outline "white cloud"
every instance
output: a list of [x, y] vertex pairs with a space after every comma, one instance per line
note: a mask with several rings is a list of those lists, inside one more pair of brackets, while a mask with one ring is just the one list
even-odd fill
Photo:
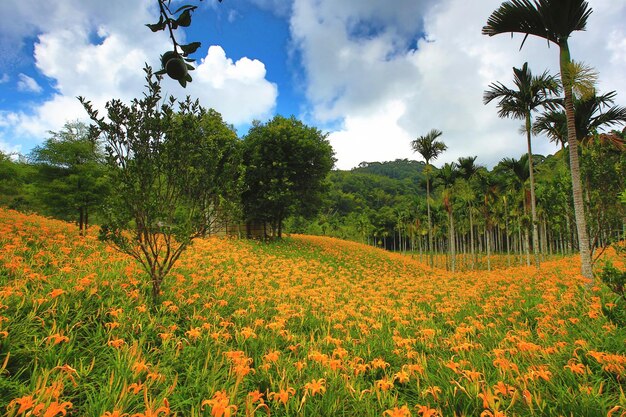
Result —
[[0, 84], [2, 84], [7, 83], [10, 79], [9, 75], [7, 73], [3, 73], [1, 77], [0, 78]]
[[[496, 104], [482, 105], [482, 94], [491, 82], [498, 81], [511, 85], [513, 66], [520, 67], [526, 60], [536, 74], [548, 69], [555, 75], [558, 71], [558, 48], [553, 45], [548, 49], [545, 40], [529, 37], [521, 52], [519, 48], [523, 37], [502, 35], [490, 38], [480, 33], [488, 17], [503, 1], [497, 0], [474, 2], [470, 6], [466, 0], [443, 0], [436, 2], [420, 2], [394, 7], [381, 0], [335, 2], [331, 0], [295, 0], [291, 22], [292, 37], [302, 56], [307, 76], [307, 92], [313, 120], [323, 123], [339, 119], [341, 128], [329, 136], [337, 151], [339, 168], [347, 168], [363, 161], [389, 160], [397, 158], [417, 158], [410, 149], [410, 141], [434, 128], [442, 130], [449, 149], [437, 160], [438, 164], [456, 160], [459, 156], [478, 155], [478, 163], [492, 165], [505, 156], [520, 156], [526, 149], [524, 138], [518, 132], [521, 122], [497, 118]], [[622, 25], [626, 18], [626, 3], [607, 0], [590, 1], [593, 9], [586, 32], [575, 32], [569, 42], [573, 57], [597, 68], [600, 73], [600, 91], [618, 90], [619, 105], [626, 103], [626, 79], [622, 76], [626, 61], [626, 32]], [[535, 138], [533, 144], [536, 153], [552, 153], [557, 149], [544, 138]], [[420, 30], [424, 30], [416, 49], [412, 48]]]
[[[145, 85], [143, 68], [145, 61], [155, 68], [160, 67], [159, 54], [171, 48], [171, 42], [165, 32], [149, 33], [144, 23], [156, 21], [158, 16], [152, 0], [129, 2], [123, 0], [90, 2], [79, 0], [47, 3], [41, 6], [37, 0], [3, 2], [0, 8], [0, 35], [8, 34], [14, 39], [25, 36], [36, 36], [34, 55], [36, 67], [51, 83], [56, 92], [42, 103], [34, 103], [31, 107], [12, 114], [11, 123], [4, 126], [14, 136], [22, 136], [23, 145], [32, 145], [44, 138], [49, 130], [59, 130], [67, 120], [86, 119], [86, 113], [76, 98], [82, 95], [102, 111], [107, 100], [117, 98], [127, 102], [134, 97], [141, 97]], [[277, 86], [265, 80], [266, 71], [263, 62], [246, 58], [233, 62], [220, 46], [207, 49], [207, 55], [199, 60], [197, 70], [192, 72], [194, 80], [184, 91], [175, 81], [165, 79], [163, 83], [164, 93], [182, 97], [189, 94], [194, 98], [199, 98], [203, 106], [212, 107], [221, 112], [228, 123], [238, 124], [269, 115], [274, 108], [277, 95]], [[13, 20], [7, 19], [1, 12], [13, 8]], [[177, 40], [184, 44], [185, 38], [182, 32], [177, 34]]]
[[[537, 38], [529, 38], [522, 51], [518, 50], [523, 37], [502, 35], [490, 38], [479, 33], [487, 18], [503, 0], [486, 0], [470, 3], [465, 0], [394, 0], [393, 5], [383, 0], [250, 0], [249, 7], [260, 6], [288, 19], [292, 38], [290, 44], [305, 70], [303, 88], [307, 101], [304, 112], [307, 123], [335, 127], [329, 137], [337, 153], [339, 166], [346, 169], [360, 162], [419, 157], [411, 152], [410, 141], [434, 128], [442, 130], [449, 148], [436, 163], [453, 161], [460, 156], [478, 155], [480, 163], [492, 165], [505, 156], [520, 156], [525, 150], [525, 141], [518, 131], [520, 122], [497, 118], [495, 104], [482, 105], [482, 93], [492, 81], [510, 84], [513, 69], [528, 61], [533, 72], [557, 71], [558, 49]], [[20, 111], [0, 114], [0, 140], [24, 135], [20, 144], [25, 149], [46, 137], [48, 130], [59, 130], [67, 120], [87, 117], [75, 97], [82, 94], [100, 108], [112, 97], [126, 101], [141, 95], [144, 85], [142, 68], [144, 61], [158, 67], [158, 54], [172, 47], [166, 33], [149, 34], [143, 24], [158, 20], [154, 0], [123, 1], [119, 0], [88, 2], [81, 0], [42, 2], [35, 0], [0, 0], [0, 74], [16, 78], [10, 64], [19, 60], [24, 38], [37, 38], [34, 56], [37, 68], [56, 91], [42, 103], [21, 103]], [[199, 97], [202, 104], [220, 111], [229, 123], [245, 124], [254, 118], [265, 119], [274, 111], [279, 89], [267, 80], [265, 63], [245, 57], [234, 61], [220, 46], [213, 46], [198, 60], [193, 82], [183, 91], [173, 80], [164, 81], [164, 92]], [[617, 90], [618, 105], [626, 105], [626, 77], [622, 76], [626, 63], [626, 3], [612, 0], [590, 0], [593, 10], [586, 32], [574, 32], [570, 44], [573, 57], [595, 67], [600, 72], [600, 91]], [[556, 150], [545, 138], [535, 138], [533, 147], [542, 154]]]
[[278, 93], [277, 86], [265, 80], [266, 72], [265, 66], [262, 62], [244, 57], [233, 63], [231, 59], [226, 57], [225, 51], [219, 46], [211, 46], [208, 50], [206, 57], [201, 59], [195, 70], [191, 72], [194, 81], [187, 88], [192, 95], [198, 97], [204, 106], [217, 109], [228, 122], [235, 124], [249, 123], [253, 119], [263, 119], [270, 116], [275, 104]]
[[[367, 117], [357, 116], [346, 117], [342, 129], [329, 134], [328, 138], [335, 151], [335, 157], [337, 158], [336, 169], [349, 169], [364, 161], [385, 160], [393, 160], [399, 155], [405, 153], [405, 149], [411, 138], [403, 129], [398, 126], [398, 121], [405, 112], [405, 105], [399, 101], [390, 101], [386, 107]], [[363, 149], [371, 150], [364, 154]]]
[[[14, 155], [19, 154], [22, 150], [21, 145], [11, 144], [0, 134], [0, 152], [1, 152], [6, 155]], [[2, 120], [2, 116], [0, 113], [0, 125], [1, 127]]]
[[37, 82], [36, 80], [22, 73], [19, 73], [18, 78], [17, 87], [18, 91], [27, 92], [38, 93], [42, 93], [43, 89]]

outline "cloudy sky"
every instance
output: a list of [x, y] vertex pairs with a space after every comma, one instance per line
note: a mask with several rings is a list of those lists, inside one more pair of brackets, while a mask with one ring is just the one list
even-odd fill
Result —
[[[182, 98], [186, 95], [199, 98], [203, 106], [217, 109], [244, 136], [253, 119], [265, 121], [276, 114], [293, 115], [327, 133], [338, 159], [337, 168], [348, 169], [364, 161], [382, 161], [400, 158], [419, 159], [411, 150], [410, 141], [434, 128], [441, 130], [448, 149], [434, 165], [452, 161], [461, 156], [478, 155], [478, 162], [490, 167], [506, 156], [519, 157], [525, 150], [525, 140], [519, 132], [520, 121], [498, 119], [495, 104], [482, 105], [482, 92], [495, 80], [511, 85], [512, 69], [528, 61], [532, 72], [557, 71], [558, 49], [542, 40], [529, 38], [520, 52], [521, 36], [502, 35], [491, 38], [480, 34], [489, 14], [501, 4], [501, 0], [223, 0], [220, 4], [215, 0], [187, 1], [200, 6], [187, 33], [178, 33], [179, 40], [201, 41], [193, 82], [185, 90], [170, 80], [164, 81], [165, 92]], [[143, 24], [157, 21], [157, 0], [1, 0], [0, 9], [0, 150], [25, 154], [69, 120], [86, 120], [86, 115], [75, 96], [84, 96], [100, 107], [113, 97], [128, 101], [143, 92], [143, 63], [158, 66], [160, 54], [172, 47], [164, 31], [153, 35]], [[596, 68], [600, 74], [599, 91], [617, 90], [617, 104], [626, 105], [626, 0], [588, 0], [593, 10], [586, 32], [575, 32], [569, 43], [574, 58]], [[535, 153], [553, 153], [556, 147], [541, 136], [533, 140]]]

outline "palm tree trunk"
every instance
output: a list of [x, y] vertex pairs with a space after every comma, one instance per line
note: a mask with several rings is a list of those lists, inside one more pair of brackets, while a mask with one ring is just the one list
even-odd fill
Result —
[[[427, 205], [428, 227], [428, 250], [430, 254], [429, 257], [429, 265], [433, 268], [433, 248], [432, 229], [431, 220], [430, 199], [430, 195], [429, 176], [428, 178], [429, 173], [427, 173], [426, 183], [427, 191]], [[427, 161], [427, 171], [429, 166]]]
[[519, 214], [517, 219], [518, 233], [518, 247], [519, 261], [519, 265], [521, 266], [523, 262], [523, 256], [522, 241], [521, 224], [521, 220], [519, 216]]
[[571, 61], [567, 40], [565, 39], [560, 42], [560, 63], [561, 77], [563, 85], [565, 98], [565, 108], [567, 123], [569, 152], [574, 208], [582, 268], [581, 272], [584, 277], [588, 278], [590, 286], [594, 282], [589, 241], [585, 216], [584, 205], [580, 175], [580, 166], [578, 156], [578, 143], [575, 125], [575, 116], [573, 102], [572, 86], [570, 82], [566, 82], [563, 77], [566, 67]]
[[448, 213], [450, 229], [449, 232], [450, 258], [451, 272], [455, 272], [456, 255], [454, 225], [454, 219], [451, 207]]
[[506, 196], [505, 197], [504, 201], [505, 207], [505, 224], [506, 242], [507, 264], [510, 268], [511, 264], [510, 251], [511, 242], [509, 229], [508, 208]]
[[471, 269], [474, 270], [475, 266], [476, 259], [475, 252], [474, 229], [473, 222], [472, 207], [470, 203], [469, 207], [469, 211], [470, 233], [470, 239], [471, 261]]
[[536, 210], [535, 185], [534, 180], [531, 139], [531, 121], [530, 112], [526, 116], [526, 124], [527, 142], [528, 152], [529, 174], [531, 201], [531, 213], [533, 228], [532, 227], [533, 250], [536, 267], [540, 268], [539, 248], [538, 225]]
[[491, 271], [491, 263], [490, 254], [491, 256], [490, 247], [490, 231], [488, 226], [487, 225], [488, 221], [486, 221], [485, 232], [485, 236], [486, 240], [485, 244], [486, 248], [487, 263], [487, 267], [488, 271]]

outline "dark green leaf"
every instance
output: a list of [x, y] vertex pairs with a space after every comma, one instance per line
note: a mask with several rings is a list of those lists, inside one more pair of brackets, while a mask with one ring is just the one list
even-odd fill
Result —
[[180, 45], [180, 47], [185, 54], [191, 54], [195, 52], [201, 45], [201, 43], [199, 42], [192, 42], [192, 43], [184, 45]]
[[182, 27], [186, 27], [190, 26], [191, 22], [191, 15], [190, 10], [185, 10], [178, 18], [176, 21], [177, 24]]
[[146, 24], [146, 25], [152, 32], [156, 32], [162, 30], [164, 30], [166, 26], [164, 22], [158, 22], [160, 23], [152, 24]]

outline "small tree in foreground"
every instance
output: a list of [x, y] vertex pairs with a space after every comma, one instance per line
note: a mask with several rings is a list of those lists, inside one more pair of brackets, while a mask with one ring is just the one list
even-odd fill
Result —
[[146, 67], [147, 92], [142, 99], [134, 99], [129, 106], [118, 100], [109, 101], [106, 106], [108, 120], [98, 117], [98, 113], [85, 98], [78, 97], [95, 125], [92, 125], [93, 134], [102, 136], [106, 145], [107, 160], [112, 172], [112, 192], [105, 211], [106, 220], [101, 229], [101, 238], [111, 242], [119, 250], [137, 260], [151, 277], [153, 302], [157, 301], [164, 278], [193, 239], [203, 235], [209, 227], [221, 195], [231, 182], [222, 175], [237, 157], [235, 132], [222, 122], [218, 112], [208, 111], [189, 99], [180, 103], [178, 111], [173, 110], [177, 101], [171, 96], [166, 104], [159, 105], [161, 99], [159, 82], [154, 80], [151, 68]]

